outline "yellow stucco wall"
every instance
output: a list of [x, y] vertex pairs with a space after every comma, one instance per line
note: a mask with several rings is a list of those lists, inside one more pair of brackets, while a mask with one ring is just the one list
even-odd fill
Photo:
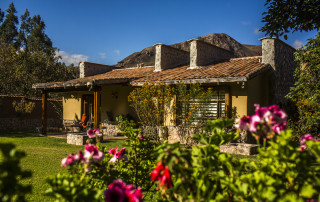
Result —
[[128, 97], [130, 93], [134, 88], [130, 86], [116, 85], [105, 85], [107, 86], [103, 86], [101, 93], [101, 121], [103, 121], [108, 118], [107, 117], [107, 112], [111, 112], [115, 118], [116, 116], [129, 114], [134, 117], [135, 117], [134, 111], [133, 110], [129, 105], [128, 101]]
[[79, 98], [74, 98], [70, 97], [66, 98], [63, 98], [63, 119], [66, 120], [80, 120], [81, 118], [81, 96], [77, 97]]
[[247, 105], [248, 111], [248, 115], [250, 115], [254, 114], [255, 109], [254, 104], [260, 104], [260, 106], [268, 106], [269, 104], [269, 91], [268, 86], [269, 86], [268, 82], [269, 74], [268, 72], [265, 72], [256, 77], [252, 79], [247, 82], [248, 92], [248, 100]]
[[[269, 74], [270, 73], [266, 72], [244, 83], [244, 88], [242, 82], [236, 83], [225, 83], [225, 86], [230, 86], [231, 103], [231, 107], [238, 117], [245, 115], [252, 115], [254, 112], [254, 104], [258, 103], [262, 106], [266, 106], [269, 104], [268, 99], [268, 80]], [[101, 94], [101, 99], [100, 108], [101, 112], [100, 114], [102, 122], [108, 118], [107, 112], [111, 112], [112, 116], [114, 120], [116, 116], [129, 114], [134, 117], [136, 117], [134, 110], [130, 107], [128, 101], [128, 97], [130, 93], [134, 88], [130, 86], [118, 85], [107, 85], [102, 87]], [[78, 92], [74, 95], [78, 98], [63, 98], [63, 120], [75, 120], [77, 116], [79, 120], [81, 117], [81, 99], [83, 94], [93, 94], [93, 92]], [[171, 121], [173, 118], [173, 113], [170, 113], [165, 119], [165, 125], [170, 125], [175, 124]], [[212, 86], [213, 89], [218, 86]]]
[[236, 113], [236, 116], [240, 116], [247, 115], [247, 102], [248, 98], [247, 87], [246, 82], [243, 89], [241, 81], [238, 85], [238, 83], [234, 83], [230, 84], [231, 98], [231, 103], [233, 114]]

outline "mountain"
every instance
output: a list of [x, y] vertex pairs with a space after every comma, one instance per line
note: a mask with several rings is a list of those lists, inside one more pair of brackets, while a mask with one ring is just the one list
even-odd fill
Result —
[[[197, 38], [203, 40], [208, 43], [214, 44], [215, 45], [226, 49], [231, 51], [235, 53], [235, 57], [257, 56], [261, 55], [262, 51], [261, 49], [261, 45], [251, 45], [241, 44], [234, 39], [228, 35], [224, 33], [214, 33]], [[138, 65], [147, 66], [153, 66], [155, 59], [155, 50], [153, 46], [146, 48], [139, 52], [134, 53], [125, 58], [116, 65], [118, 67], [134, 67]], [[183, 42], [170, 45], [172, 46], [189, 52], [189, 43], [186, 41]]]

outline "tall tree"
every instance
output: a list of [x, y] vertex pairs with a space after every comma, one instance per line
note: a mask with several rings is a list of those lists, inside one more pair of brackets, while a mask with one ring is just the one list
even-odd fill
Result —
[[296, 118], [295, 123], [297, 123], [296, 128], [300, 134], [311, 133], [320, 136], [320, 73], [320, 33], [318, 33], [315, 39], [309, 39], [308, 43], [301, 49], [297, 50], [296, 55], [296, 61], [300, 63], [302, 67], [298, 67], [295, 71], [295, 75], [296, 79], [295, 85], [287, 96], [289, 98], [296, 103], [298, 115]]
[[[300, 64], [295, 71], [295, 77], [296, 81], [294, 87], [290, 88], [290, 92], [287, 96], [296, 107], [296, 115], [291, 117], [291, 122], [290, 127], [295, 129], [298, 135], [309, 133], [320, 136], [320, 65], [320, 61], [319, 57], [320, 53], [320, 33], [318, 33], [315, 39], [309, 39], [309, 42], [303, 48], [296, 51], [295, 56], [296, 61]], [[267, 0], [265, 5], [268, 7], [268, 11], [264, 13], [263, 22], [267, 23], [260, 29], [266, 32], [266, 35], [275, 36], [279, 36], [284, 35], [285, 39], [288, 37], [285, 34], [289, 32], [319, 30], [320, 26], [320, 0]]]
[[1, 11], [1, 7], [0, 9], [0, 25], [2, 22], [4, 17], [4, 13], [5, 12]]
[[52, 46], [52, 42], [50, 38], [45, 34], [45, 24], [43, 20], [41, 19], [40, 15], [36, 15], [32, 17], [31, 22], [32, 27], [31, 30], [30, 34], [27, 40], [28, 48], [31, 52], [34, 52], [42, 50], [47, 53], [51, 53], [49, 52], [52, 51], [53, 47]]
[[17, 13], [13, 3], [10, 3], [9, 7], [6, 11], [7, 13], [3, 22], [0, 28], [0, 33], [1, 33], [0, 37], [2, 41], [2, 42], [9, 43], [13, 43], [16, 45], [17, 36], [18, 36], [17, 26], [18, 22], [18, 17], [14, 14]]
[[75, 78], [78, 70], [74, 68], [73, 65], [67, 66], [63, 63], [59, 62], [59, 57], [57, 57], [55, 51], [57, 49], [52, 46], [52, 42], [49, 37], [45, 34], [45, 24], [40, 15], [36, 15], [31, 18], [28, 10], [20, 17], [21, 21], [19, 32], [17, 30], [18, 19], [15, 15], [16, 11], [12, 2], [7, 10], [7, 14], [4, 19], [4, 12], [0, 11], [0, 83], [0, 93], [11, 94], [20, 94], [28, 96], [37, 96], [39, 92], [35, 92], [32, 88], [32, 84], [45, 82], [69, 80]]
[[265, 24], [260, 30], [270, 36], [274, 36], [278, 37], [284, 35], [285, 39], [287, 39], [286, 33], [293, 31], [310, 31], [315, 29], [319, 31], [320, 23], [320, 0], [267, 0], [265, 6], [267, 6], [268, 11], [263, 13], [263, 18], [262, 22], [265, 22]]
[[18, 42], [17, 42], [20, 47], [26, 50], [26, 52], [28, 51], [28, 47], [27, 40], [31, 32], [32, 28], [30, 13], [29, 12], [27, 8], [25, 12], [20, 18], [21, 19], [21, 23], [18, 36]]

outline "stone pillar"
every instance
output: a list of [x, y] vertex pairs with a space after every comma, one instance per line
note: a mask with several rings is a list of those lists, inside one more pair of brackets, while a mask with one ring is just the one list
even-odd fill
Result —
[[160, 71], [180, 65], [187, 64], [188, 64], [189, 60], [189, 52], [184, 51], [173, 47], [158, 43], [158, 44], [153, 45], [155, 46], [156, 55], [155, 56], [155, 70], [153, 71]]
[[190, 65], [189, 69], [199, 68], [201, 66], [206, 65], [213, 62], [218, 61], [229, 59], [233, 57], [234, 53], [230, 51], [216, 46], [197, 39], [192, 39], [188, 41], [190, 44]]
[[113, 66], [99, 64], [87, 62], [80, 62], [79, 64], [79, 68], [80, 78], [85, 78], [83, 77], [91, 76], [107, 72], [112, 70], [113, 68]]
[[284, 42], [278, 39], [269, 37], [265, 37], [260, 39], [262, 42], [262, 63], [268, 64], [272, 67], [273, 71], [270, 77], [270, 93], [269, 98], [270, 96], [269, 104], [275, 104], [279, 105], [283, 107], [286, 105], [286, 101], [285, 96], [289, 93], [290, 87], [294, 86], [294, 71], [297, 66], [294, 60], [294, 52], [297, 50], [292, 47]]

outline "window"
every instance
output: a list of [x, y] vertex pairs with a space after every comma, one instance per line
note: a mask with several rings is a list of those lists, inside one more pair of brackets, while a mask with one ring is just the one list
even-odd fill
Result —
[[180, 123], [185, 121], [186, 118], [192, 114], [192, 125], [198, 125], [204, 123], [206, 123], [208, 119], [209, 120], [220, 118], [225, 118], [226, 116], [226, 105], [225, 94], [226, 94], [225, 90], [221, 90], [217, 91], [214, 91], [211, 97], [206, 99], [196, 99], [198, 98], [187, 100], [179, 100], [179, 97], [178, 100], [178, 117], [180, 117]]

